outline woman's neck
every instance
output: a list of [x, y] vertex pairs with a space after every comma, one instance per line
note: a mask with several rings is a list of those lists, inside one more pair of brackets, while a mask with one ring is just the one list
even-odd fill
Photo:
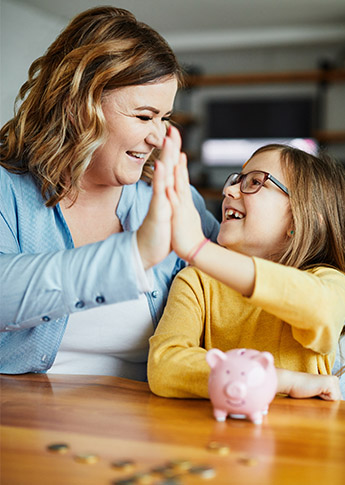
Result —
[[122, 226], [116, 214], [116, 210], [120, 199], [123, 187], [95, 186], [83, 187], [73, 203], [73, 198], [65, 197], [60, 203], [60, 207], [67, 224], [71, 233], [74, 244], [76, 247], [103, 240], [115, 233], [122, 232]]

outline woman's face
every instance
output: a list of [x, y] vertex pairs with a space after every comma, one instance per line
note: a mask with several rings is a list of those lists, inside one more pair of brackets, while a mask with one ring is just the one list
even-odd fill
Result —
[[166, 131], [166, 123], [172, 112], [174, 100], [177, 90], [177, 81], [175, 77], [167, 77], [151, 83], [120, 88], [106, 94], [102, 103], [103, 112], [107, 123], [108, 135], [105, 144], [98, 148], [94, 154], [92, 162], [85, 175], [83, 182], [94, 185], [119, 186], [136, 183], [140, 179], [143, 167], [154, 148], [161, 148]]
[[[222, 209], [222, 221], [218, 238], [218, 243], [223, 246], [248, 255], [272, 259], [271, 255], [275, 254], [283, 248], [291, 231], [292, 220], [290, 207], [289, 196], [286, 194], [271, 181], [267, 180], [258, 192], [253, 194], [243, 194], [240, 190], [240, 183], [226, 188]], [[268, 172], [286, 186], [286, 181], [281, 166], [279, 151], [275, 150], [261, 153], [253, 157], [245, 166], [242, 173], [258, 170]]]

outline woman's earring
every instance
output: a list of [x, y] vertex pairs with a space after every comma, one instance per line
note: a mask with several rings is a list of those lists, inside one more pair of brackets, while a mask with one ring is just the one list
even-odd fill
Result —
[[292, 229], [290, 232], [291, 237], [294, 233], [294, 231]]

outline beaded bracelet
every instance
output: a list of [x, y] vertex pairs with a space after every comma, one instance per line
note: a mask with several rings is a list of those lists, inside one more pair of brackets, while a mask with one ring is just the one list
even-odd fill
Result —
[[193, 250], [192, 254], [187, 256], [186, 260], [188, 263], [192, 263], [197, 255], [201, 250], [201, 249], [211, 240], [205, 237], [201, 243], [199, 244], [195, 250]]

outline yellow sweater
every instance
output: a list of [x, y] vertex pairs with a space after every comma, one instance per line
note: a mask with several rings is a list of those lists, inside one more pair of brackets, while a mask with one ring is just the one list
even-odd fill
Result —
[[208, 378], [210, 369], [205, 359], [206, 351], [212, 348], [218, 348], [224, 351], [236, 348], [252, 348], [273, 353], [276, 367], [317, 374], [331, 374], [338, 341], [345, 319], [345, 274], [332, 268], [320, 267], [304, 271], [258, 258], [254, 258], [256, 273], [256, 282], [252, 296], [247, 298], [193, 267], [187, 267], [177, 275], [172, 285], [166, 307], [155, 334], [151, 337], [148, 364], [148, 379], [151, 390], [156, 394], [167, 397], [208, 397]]

